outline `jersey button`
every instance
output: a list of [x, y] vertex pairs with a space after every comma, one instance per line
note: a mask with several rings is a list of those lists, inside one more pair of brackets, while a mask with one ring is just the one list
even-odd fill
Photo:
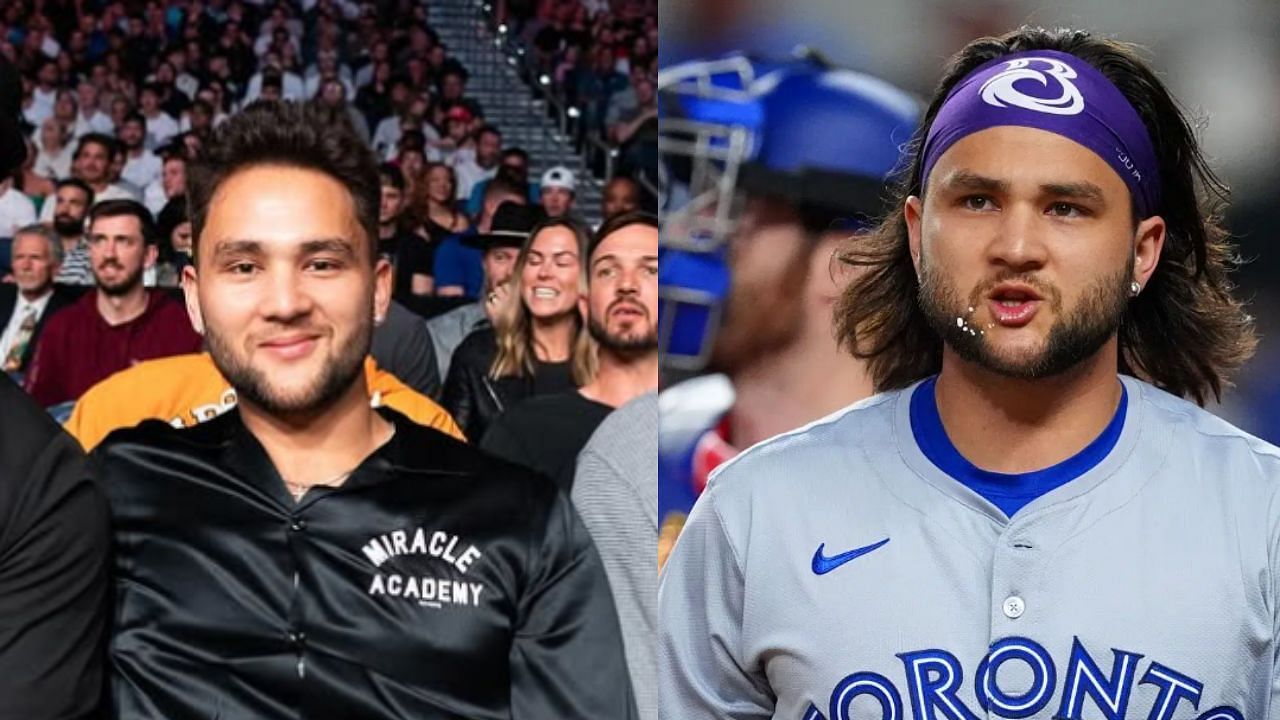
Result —
[[1005, 599], [1002, 605], [1003, 611], [1007, 618], [1014, 619], [1018, 618], [1025, 612], [1025, 603], [1019, 596], [1013, 595]]

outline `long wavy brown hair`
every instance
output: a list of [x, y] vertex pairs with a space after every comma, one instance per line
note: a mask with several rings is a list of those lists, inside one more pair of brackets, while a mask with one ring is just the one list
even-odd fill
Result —
[[[490, 369], [490, 377], [496, 379], [508, 376], [531, 378], [535, 375], [536, 350], [532, 315], [523, 301], [523, 273], [536, 238], [544, 231], [555, 228], [566, 228], [574, 234], [579, 257], [579, 293], [585, 296], [588, 291], [589, 232], [581, 223], [568, 217], [544, 219], [532, 231], [521, 247], [511, 277], [511, 291], [494, 319], [494, 327], [497, 350]], [[576, 385], [580, 387], [594, 380], [598, 367], [598, 345], [588, 332], [586, 320], [578, 310], [573, 310], [575, 329], [570, 357], [572, 374]]]
[[1055, 50], [1069, 53], [1091, 64], [1115, 84], [1140, 115], [1155, 148], [1162, 185], [1158, 213], [1166, 222], [1166, 237], [1156, 271], [1139, 297], [1130, 299], [1118, 333], [1120, 370], [1203, 405], [1211, 396], [1218, 400], [1232, 373], [1253, 354], [1257, 340], [1252, 319], [1235, 296], [1230, 274], [1240, 263], [1221, 219], [1230, 191], [1208, 166], [1189, 122], [1171, 95], [1132, 45], [1074, 30], [1023, 27], [1006, 35], [975, 40], [951, 59], [907, 154], [904, 170], [891, 186], [890, 213], [871, 232], [849, 239], [838, 258], [858, 271], [834, 307], [837, 338], [856, 358], [865, 360], [877, 390], [899, 389], [941, 370], [943, 342], [929, 324], [919, 304], [919, 285], [910, 252], [903, 207], [909, 195], [922, 196], [921, 145], [943, 101], [952, 88], [978, 66], [1001, 56], [1029, 50]]

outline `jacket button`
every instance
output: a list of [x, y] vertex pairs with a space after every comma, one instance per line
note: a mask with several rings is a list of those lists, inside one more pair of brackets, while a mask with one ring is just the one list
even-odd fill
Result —
[[290, 529], [295, 532], [300, 532], [306, 530], [306, 521], [303, 519], [294, 519], [290, 525]]

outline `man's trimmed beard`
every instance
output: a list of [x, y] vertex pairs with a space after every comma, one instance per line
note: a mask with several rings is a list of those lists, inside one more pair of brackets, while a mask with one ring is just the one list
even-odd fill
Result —
[[607, 327], [596, 318], [592, 317], [588, 319], [588, 331], [602, 349], [606, 349], [617, 355], [625, 357], [636, 357], [658, 351], [658, 337], [656, 328], [650, 328], [648, 332], [638, 333], [629, 332], [623, 333], [610, 333]]
[[[931, 265], [921, 261], [919, 305], [931, 327], [957, 355], [963, 359], [1000, 375], [1021, 379], [1041, 379], [1060, 375], [1096, 354], [1118, 330], [1126, 312], [1134, 267], [1132, 254], [1127, 266], [1120, 272], [1102, 277], [1091, 285], [1068, 315], [1063, 313], [1061, 296], [1057, 289], [1036, 281], [1034, 277], [1008, 271], [975, 288], [967, 302], [962, 300], [958, 291], [943, 274], [934, 272]], [[1056, 317], [1039, 352], [1030, 357], [1012, 358], [1001, 355], [988, 342], [982, 329], [970, 327], [968, 308], [985, 305], [990, 288], [1009, 280], [1023, 282], [1037, 290]]]
[[[241, 400], [246, 400], [273, 416], [315, 416], [332, 407], [351, 386], [363, 371], [364, 360], [371, 346], [373, 324], [367, 321], [361, 323], [348, 341], [334, 340], [335, 351], [326, 358], [321, 370], [306, 387], [290, 396], [273, 384], [266, 373], [254, 367], [237, 354], [230, 342], [211, 326], [206, 325], [205, 332], [206, 345], [215, 365], [234, 389]], [[361, 317], [371, 317], [372, 309]]]

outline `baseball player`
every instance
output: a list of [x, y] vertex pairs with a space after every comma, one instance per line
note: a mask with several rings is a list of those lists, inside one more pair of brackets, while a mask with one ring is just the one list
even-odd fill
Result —
[[373, 155], [350, 127], [334, 127], [308, 104], [257, 103], [220, 125], [189, 179], [195, 262], [183, 272], [188, 308], [220, 374], [236, 390], [237, 406], [192, 428], [178, 429], [156, 419], [109, 435], [93, 454], [113, 513], [116, 594], [111, 642], [112, 718], [314, 718], [318, 719], [632, 717], [633, 705], [618, 623], [601, 562], [568, 499], [546, 479], [493, 459], [445, 433], [416, 424], [389, 408], [372, 409], [364, 369], [373, 331], [390, 302], [391, 266], [376, 253], [379, 182]]
[[1216, 219], [1223, 197], [1184, 117], [1156, 74], [1128, 45], [1075, 31], [1026, 29], [971, 43], [953, 58], [924, 118], [894, 210], [874, 232], [849, 244], [844, 258], [863, 268], [836, 305], [838, 337], [867, 365], [881, 394], [741, 454], [712, 476], [666, 566], [659, 588], [663, 718], [879, 719], [1120, 718], [1227, 720], [1280, 717], [1280, 574], [1280, 452], [1183, 400], [1215, 397], [1255, 346], [1252, 325], [1228, 283], [1231, 249]]
[[[831, 272], [837, 244], [881, 213], [884, 179], [896, 166], [916, 124], [917, 103], [901, 91], [866, 75], [830, 68], [814, 58], [772, 64], [729, 57], [674, 67], [664, 77], [666, 108], [661, 137], [667, 165], [678, 176], [705, 179], [684, 206], [668, 210], [664, 223], [661, 292], [665, 316], [662, 357], [668, 368], [685, 371], [702, 369], [704, 363], [719, 372], [676, 384], [661, 395], [660, 514], [664, 528], [658, 556], [664, 557], [712, 469], [744, 448], [817, 419], [872, 393], [865, 367], [840, 350], [831, 331], [831, 311], [845, 274]], [[712, 303], [718, 322], [697, 322], [709, 312], [706, 305], [691, 301], [706, 296], [718, 279], [726, 286]], [[749, 78], [742, 82], [725, 70], [736, 67]], [[746, 199], [735, 209], [735, 195]], [[739, 93], [725, 91], [740, 83]]]

